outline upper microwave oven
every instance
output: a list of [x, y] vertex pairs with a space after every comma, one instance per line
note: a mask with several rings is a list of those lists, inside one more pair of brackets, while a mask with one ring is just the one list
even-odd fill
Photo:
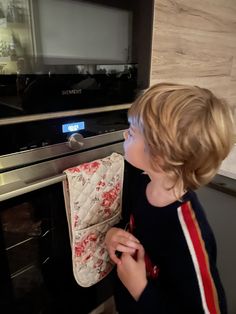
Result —
[[[10, 117], [15, 119], [34, 114], [46, 114], [55, 112], [62, 115], [71, 111], [73, 115], [81, 109], [128, 104], [132, 102], [141, 89], [145, 89], [149, 84], [148, 72], [150, 60], [153, 1], [150, 1], [151, 5], [143, 5], [141, 0], [124, 0], [120, 1], [114, 0], [7, 0], [0, 3], [0, 121]], [[141, 34], [145, 41], [141, 43]]]

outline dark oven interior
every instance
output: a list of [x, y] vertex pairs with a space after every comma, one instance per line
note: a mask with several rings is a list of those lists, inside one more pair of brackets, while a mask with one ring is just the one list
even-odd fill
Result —
[[88, 313], [113, 294], [109, 276], [104, 280], [96, 285], [89, 288], [81, 288], [76, 282], [73, 276], [72, 269], [70, 245], [68, 234], [68, 228], [66, 218], [62, 188], [62, 184], [59, 183], [1, 202], [0, 207], [1, 233], [0, 238], [2, 267], [0, 268], [1, 286], [1, 292], [0, 296], [2, 313], [38, 314], [41, 313]]

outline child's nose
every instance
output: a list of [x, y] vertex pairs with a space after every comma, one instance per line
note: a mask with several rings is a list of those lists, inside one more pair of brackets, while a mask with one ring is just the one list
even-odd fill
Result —
[[128, 131], [126, 129], [123, 133], [123, 136], [125, 140], [128, 138]]

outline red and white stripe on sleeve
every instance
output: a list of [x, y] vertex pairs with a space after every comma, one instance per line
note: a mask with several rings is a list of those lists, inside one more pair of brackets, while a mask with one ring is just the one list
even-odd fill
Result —
[[201, 231], [190, 202], [186, 202], [178, 208], [178, 215], [181, 226], [188, 246], [196, 273], [198, 284], [199, 286], [202, 304], [205, 314], [220, 314], [219, 304], [218, 297], [216, 289], [212, 275], [210, 269], [209, 260], [208, 256], [202, 236]]

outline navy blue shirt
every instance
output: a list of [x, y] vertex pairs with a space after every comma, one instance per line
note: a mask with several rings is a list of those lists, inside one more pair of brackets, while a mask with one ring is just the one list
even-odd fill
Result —
[[181, 200], [163, 207], [157, 207], [150, 205], [146, 197], [146, 186], [150, 180], [148, 176], [126, 163], [123, 202], [123, 226], [132, 221], [131, 231], [137, 237], [144, 247], [146, 256], [146, 266], [148, 274], [148, 283], [138, 301], [135, 301], [115, 275], [115, 297], [117, 309], [121, 314], [125, 313], [130, 314], [134, 313], [147, 314], [195, 314], [208, 313], [212, 314], [227, 313], [225, 296], [216, 265], [216, 245], [214, 236], [203, 209], [194, 191], [188, 191]]

